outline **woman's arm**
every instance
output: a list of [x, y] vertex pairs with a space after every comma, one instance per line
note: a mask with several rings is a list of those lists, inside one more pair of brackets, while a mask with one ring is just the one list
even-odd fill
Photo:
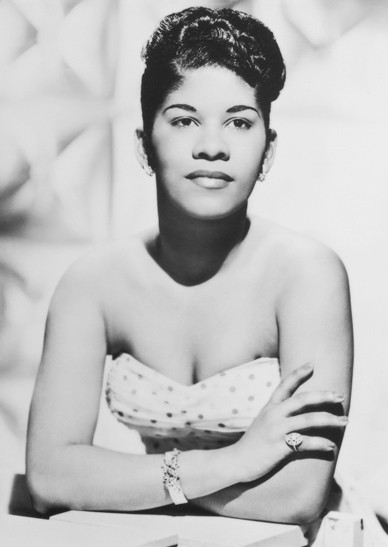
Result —
[[[103, 308], [104, 292], [106, 285], [111, 290], [115, 283], [105, 282], [113, 266], [102, 267], [99, 259], [88, 256], [72, 267], [62, 280], [53, 298], [48, 316], [43, 357], [37, 380], [31, 408], [27, 452], [27, 480], [36, 510], [46, 511], [61, 507], [96, 510], [138, 510], [161, 506], [172, 503], [163, 485], [161, 467], [163, 455], [131, 455], [91, 446], [97, 419], [107, 345], [106, 327]], [[229, 450], [192, 451], [185, 454], [185, 466], [189, 471], [185, 477], [185, 494], [190, 499], [213, 492], [235, 483], [236, 479], [229, 465]]]
[[[92, 442], [98, 414], [105, 358], [107, 351], [106, 323], [104, 315], [104, 287], [113, 285], [105, 279], [110, 276], [111, 263], [105, 269], [98, 258], [89, 255], [70, 269], [61, 282], [51, 303], [47, 323], [42, 363], [38, 375], [30, 413], [27, 454], [27, 481], [37, 510], [46, 511], [60, 507], [101, 510], [138, 510], [161, 506], [172, 503], [163, 485], [161, 465], [163, 457], [159, 455], [130, 455], [92, 446]], [[187, 497], [195, 497], [216, 491], [236, 481], [228, 465], [221, 464], [227, 457], [228, 451], [213, 450], [208, 452], [196, 451], [185, 455], [189, 472], [184, 483]]]
[[[333, 405], [331, 411], [338, 414], [347, 414], [349, 407], [352, 372], [353, 346], [350, 302], [347, 276], [342, 264], [336, 255], [326, 248], [314, 245], [297, 253], [283, 266], [288, 275], [279, 297], [277, 313], [279, 333], [281, 370], [283, 378], [302, 363], [313, 363], [314, 372], [309, 380], [299, 389], [298, 393], [308, 390], [333, 390], [343, 394], [345, 398], [343, 405]], [[238, 484], [217, 493], [195, 500], [197, 505], [226, 516], [306, 524], [316, 519], [324, 508], [331, 486], [341, 435], [336, 428], [322, 432], [324, 436], [334, 441], [337, 447], [331, 457], [320, 452], [311, 456], [290, 454], [289, 460], [272, 472], [256, 481], [246, 484]], [[250, 454], [259, 458], [259, 446], [256, 454]]]

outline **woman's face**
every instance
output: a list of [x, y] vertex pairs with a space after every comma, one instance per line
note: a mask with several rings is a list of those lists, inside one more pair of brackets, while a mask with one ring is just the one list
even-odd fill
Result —
[[273, 147], [272, 142], [264, 160], [263, 156], [266, 148], [266, 133], [262, 116], [255, 99], [254, 90], [244, 80], [228, 69], [211, 66], [186, 72], [181, 86], [170, 93], [157, 112], [152, 133], [153, 158], [158, 186], [176, 206], [193, 216], [203, 218], [221, 218], [235, 211], [245, 204], [255, 185], [263, 160], [267, 169], [272, 161]]

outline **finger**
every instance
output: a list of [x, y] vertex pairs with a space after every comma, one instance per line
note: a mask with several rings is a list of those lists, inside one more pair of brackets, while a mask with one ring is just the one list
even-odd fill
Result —
[[345, 427], [348, 422], [347, 416], [337, 416], [328, 412], [310, 412], [290, 417], [287, 421], [287, 432], [297, 431], [301, 431], [312, 428], [327, 428], [325, 427], [336, 428]]
[[270, 403], [276, 404], [281, 402], [289, 398], [298, 388], [301, 385], [310, 377], [313, 371], [313, 367], [311, 363], [306, 364], [297, 368], [284, 378], [279, 385], [275, 390], [272, 395], [270, 399]]
[[304, 411], [313, 407], [328, 404], [336, 404], [344, 402], [344, 395], [331, 391], [311, 391], [309, 392], [305, 392], [298, 394], [292, 396], [283, 402], [283, 408], [286, 415], [290, 415], [299, 414]]
[[331, 441], [325, 438], [316, 436], [309, 436], [305, 435], [301, 438], [303, 438], [302, 443], [294, 449], [294, 448], [289, 446], [290, 452], [302, 452], [317, 451], [332, 452], [337, 446]]

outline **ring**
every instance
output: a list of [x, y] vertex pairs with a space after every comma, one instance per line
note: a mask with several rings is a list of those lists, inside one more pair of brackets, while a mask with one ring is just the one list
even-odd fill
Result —
[[288, 434], [285, 437], [285, 441], [288, 446], [293, 450], [296, 452], [298, 451], [298, 447], [303, 443], [303, 436], [297, 432], [293, 432]]

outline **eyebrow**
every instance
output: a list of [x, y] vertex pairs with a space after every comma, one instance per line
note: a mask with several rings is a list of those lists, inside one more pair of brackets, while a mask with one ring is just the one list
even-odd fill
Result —
[[252, 110], [258, 114], [259, 115], [260, 115], [258, 110], [257, 109], [250, 106], [244, 105], [237, 105], [227, 109], [226, 113], [235, 113], [240, 112], [246, 110]]
[[[244, 105], [236, 105], [226, 110], [227, 113], [236, 113], [241, 112], [247, 110], [252, 110], [258, 114], [260, 117], [260, 113], [257, 109], [250, 106]], [[186, 104], [173, 104], [164, 109], [163, 113], [164, 113], [168, 110], [174, 108], [176, 108], [191, 112], [197, 112], [197, 111], [193, 106]]]
[[193, 112], [197, 112], [197, 110], [193, 107], [189, 105], [185, 104], [173, 104], [164, 109], [163, 112], [164, 113], [168, 110], [172, 108], [178, 108], [186, 111]]

